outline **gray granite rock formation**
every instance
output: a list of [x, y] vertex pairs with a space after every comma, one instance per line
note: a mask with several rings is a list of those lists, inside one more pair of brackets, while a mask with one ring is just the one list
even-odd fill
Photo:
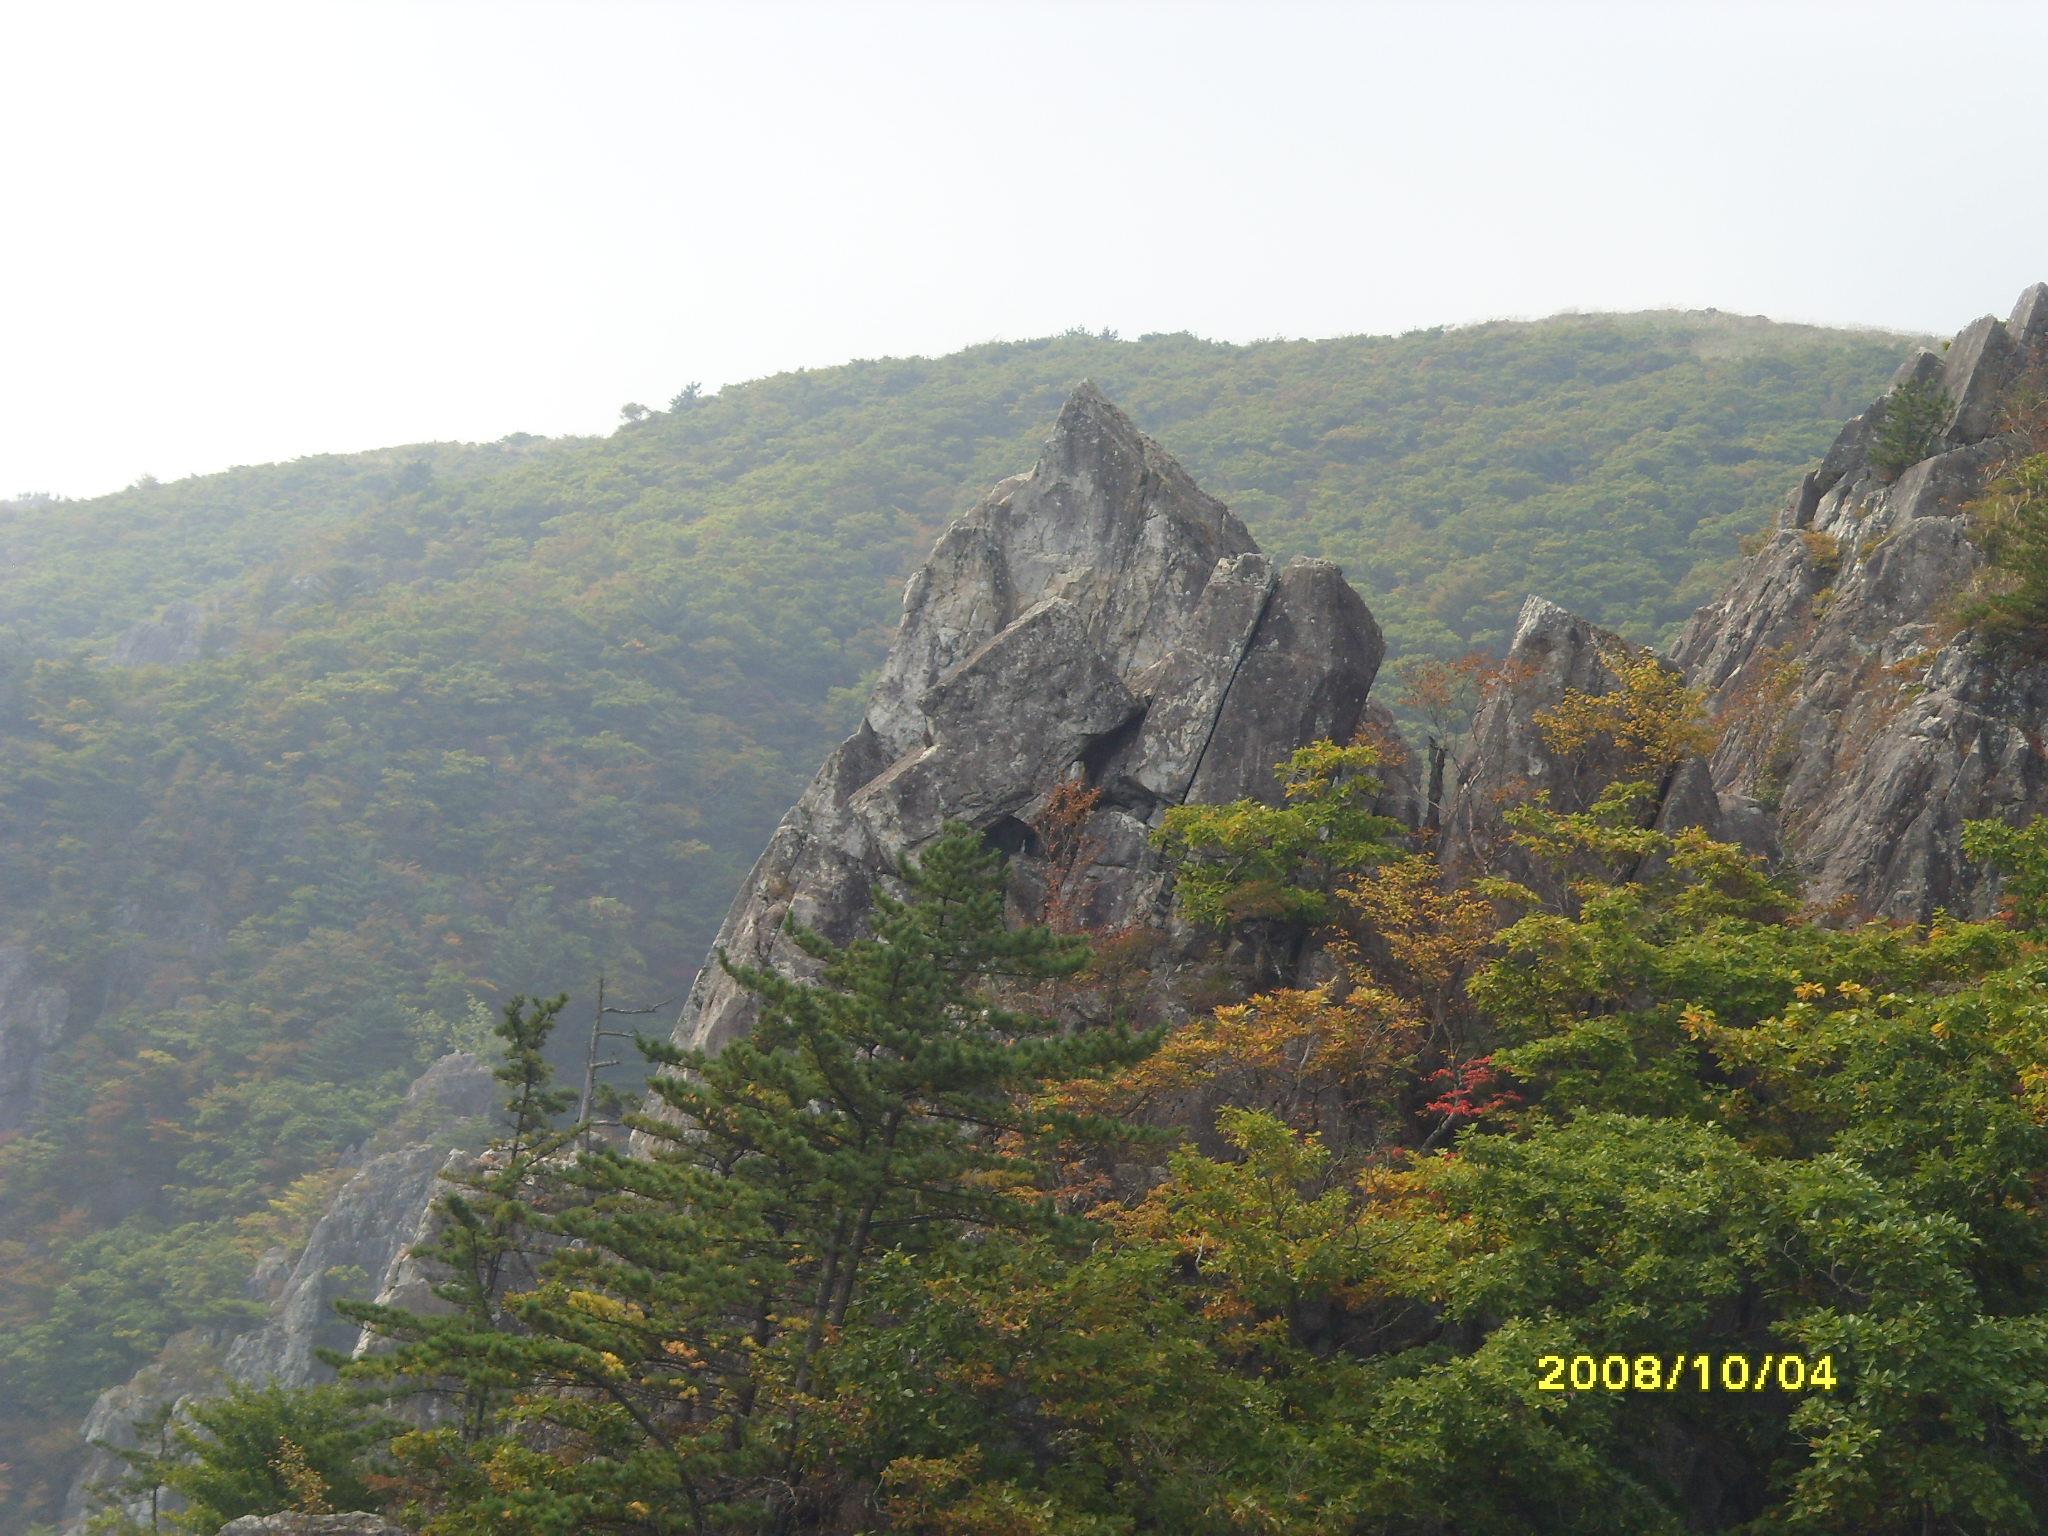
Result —
[[[2000, 816], [2016, 823], [2048, 811], [2048, 660], [1986, 649], [1953, 618], [1982, 564], [1965, 513], [2018, 445], [2007, 433], [2016, 384], [2048, 366], [2048, 284], [2022, 294], [2009, 321], [1981, 317], [1941, 352], [1920, 352], [1900, 366], [1890, 390], [1912, 382], [1938, 383], [1955, 405], [1930, 455], [1892, 475], [1870, 461], [1891, 393], [1846, 425], [1820, 465], [1790, 495], [1776, 533], [1738, 571], [1719, 599], [1696, 612], [1674, 652], [1688, 682], [1704, 691], [1723, 734], [1711, 763], [1684, 763], [1660, 786], [1659, 827], [1700, 825], [1792, 867], [1808, 900], [1865, 916], [1925, 921], [1939, 911], [1983, 913], [1997, 894], [1988, 872], [1962, 859], [1959, 836], [1965, 820]], [[1597, 694], [1614, 685], [1600, 652], [1613, 639], [1551, 604], [1529, 600], [1509, 654], [1511, 680], [1483, 705], [1445, 822], [1444, 857], [1453, 869], [1529, 873], [1506, 846], [1500, 808], [1542, 790], [1561, 808], [1577, 808], [1618, 771], [1601, 753], [1550, 754], [1532, 717], [1571, 689]]]
[[253, 1384], [305, 1385], [334, 1375], [313, 1357], [316, 1346], [348, 1350], [358, 1343], [358, 1331], [333, 1313], [332, 1302], [343, 1297], [374, 1297], [387, 1292], [431, 1219], [442, 1169], [465, 1155], [480, 1136], [454, 1134], [491, 1114], [499, 1093], [490, 1069], [472, 1055], [456, 1052], [439, 1060], [409, 1088], [404, 1108], [351, 1178], [334, 1194], [288, 1271], [281, 1262], [259, 1270], [270, 1312], [260, 1326], [236, 1337], [226, 1351], [225, 1372], [230, 1379]]
[[0, 944], [0, 1134], [20, 1128], [32, 1105], [44, 1055], [60, 1042], [70, 1013], [70, 999], [64, 988], [36, 982], [27, 948]]
[[[123, 1476], [129, 1469], [110, 1447], [135, 1449], [138, 1442], [132, 1426], [166, 1402], [175, 1404], [187, 1398], [217, 1395], [226, 1389], [227, 1381], [222, 1372], [223, 1340], [218, 1332], [193, 1329], [171, 1337], [154, 1358], [127, 1381], [100, 1393], [79, 1430], [89, 1447], [68, 1491], [61, 1528], [66, 1536], [82, 1531], [95, 1502], [107, 1496], [95, 1491]], [[123, 1513], [145, 1527], [149, 1517], [148, 1497], [143, 1495], [123, 1506]]]
[[1809, 900], [1875, 916], [1924, 921], [1941, 908], [1960, 914], [1984, 912], [1995, 895], [1986, 873], [1959, 854], [1964, 820], [2000, 816], [2018, 822], [2048, 810], [2048, 760], [2041, 743], [2048, 720], [2048, 664], [2012, 654], [1991, 656], [1952, 617], [1983, 560], [1967, 529], [1966, 511], [2015, 444], [1999, 435], [2014, 380], [2048, 362], [2048, 285], [2023, 293], [2010, 321], [1976, 320], [1940, 355], [1922, 352], [1898, 377], [1937, 379], [1957, 403], [1938, 451], [1889, 480], [1869, 463], [1873, 422], [1881, 418], [1883, 401], [1847, 426], [1821, 467], [1793, 497], [1779, 532], [1743, 566], [1720, 599], [1696, 612], [1675, 652], [1690, 682], [1707, 690], [1725, 729], [1712, 774], [1723, 797], [1741, 793], [1770, 809]]
[[[1499, 682], [1487, 689], [1448, 794], [1439, 855], [1446, 869], [1454, 875], [1497, 874], [1545, 887], [1548, 878], [1511, 844], [1504, 813], [1543, 794], [1553, 809], [1572, 813], [1586, 809], [1609, 783], [1638, 775], [1629, 760], [1609, 745], [1559, 753], [1547, 743], [1537, 717], [1572, 693], [1601, 696], [1621, 685], [1610, 659], [1631, 648], [1617, 636], [1533, 595], [1521, 610]], [[1680, 763], [1658, 783], [1653, 825], [1667, 833], [1700, 825], [1716, 835], [1732, 835], [1724, 824], [1729, 821], [1702, 761]], [[1755, 829], [1743, 823], [1738, 829], [1755, 837]]]
[[[841, 942], [858, 931], [877, 885], [951, 819], [969, 822], [1016, 855], [1021, 887], [1029, 888], [1038, 845], [1033, 820], [1069, 774], [1084, 774], [1102, 796], [1084, 839], [1093, 854], [1081, 879], [1087, 921], [1108, 924], [1159, 917], [1166, 876], [1145, 837], [1169, 805], [1275, 794], [1272, 768], [1298, 746], [1323, 735], [1347, 740], [1359, 726], [1384, 648], [1375, 621], [1333, 565], [1302, 559], [1276, 571], [1237, 519], [1087, 383], [1069, 398], [1034, 470], [1003, 482], [947, 531], [907, 587], [901, 626], [858, 729], [831, 757], [778, 829], [730, 911], [716, 943], [737, 962], [807, 975], [810, 964], [782, 931], [788, 917]], [[675, 1030], [679, 1043], [714, 1049], [749, 1027], [752, 999], [713, 963], [702, 972]]]
[[206, 614], [198, 605], [187, 602], [167, 604], [157, 619], [139, 621], [122, 634], [109, 652], [108, 665], [120, 667], [159, 666], [176, 667], [199, 659], [204, 652]]
[[[416, 1273], [409, 1250], [430, 1233], [441, 1170], [484, 1142], [501, 1090], [488, 1067], [466, 1052], [442, 1057], [411, 1085], [398, 1115], [362, 1152], [360, 1164], [333, 1196], [297, 1254], [275, 1248], [260, 1262], [248, 1285], [247, 1299], [269, 1305], [260, 1324], [240, 1334], [182, 1334], [129, 1380], [100, 1394], [81, 1431], [87, 1440], [132, 1447], [131, 1423], [162, 1403], [220, 1394], [232, 1383], [302, 1385], [334, 1375], [313, 1357], [316, 1345], [348, 1350], [358, 1345], [358, 1332], [331, 1311], [339, 1296], [401, 1297], [400, 1304], [418, 1305], [429, 1299], [404, 1290], [404, 1281]], [[74, 1481], [66, 1505], [66, 1533], [82, 1531], [94, 1487], [123, 1471], [111, 1452], [94, 1449]]]

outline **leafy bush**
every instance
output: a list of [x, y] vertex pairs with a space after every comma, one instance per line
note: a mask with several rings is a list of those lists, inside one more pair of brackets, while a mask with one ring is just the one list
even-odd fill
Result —
[[2021, 829], [1993, 820], [1970, 821], [1964, 824], [1962, 847], [1967, 857], [1985, 862], [2005, 877], [2003, 905], [2018, 926], [2033, 931], [2048, 925], [2048, 819], [2037, 818]]
[[1611, 745], [1623, 773], [1663, 774], [1689, 756], [1710, 754], [1718, 738], [1707, 717], [1702, 690], [1686, 686], [1681, 673], [1651, 652], [1613, 645], [1603, 647], [1603, 659], [1619, 683], [1607, 693], [1592, 695], [1568, 689], [1556, 704], [1535, 714], [1534, 721], [1552, 753], [1574, 754], [1601, 740]]
[[1398, 823], [1370, 811], [1380, 783], [1366, 771], [1378, 762], [1378, 749], [1363, 743], [1341, 747], [1326, 739], [1299, 749], [1277, 768], [1286, 802], [1277, 808], [1247, 799], [1223, 805], [1183, 805], [1169, 809], [1151, 839], [1175, 864], [1177, 902], [1191, 921], [1218, 928], [1249, 919], [1272, 918], [1321, 923], [1331, 917], [1335, 879], [1392, 855]]

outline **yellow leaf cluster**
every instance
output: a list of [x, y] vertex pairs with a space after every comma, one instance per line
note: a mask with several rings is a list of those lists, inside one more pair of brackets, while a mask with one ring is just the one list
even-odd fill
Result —
[[1614, 645], [1603, 650], [1603, 657], [1619, 686], [1601, 695], [1568, 690], [1557, 704], [1536, 713], [1534, 720], [1551, 751], [1561, 754], [1573, 753], [1603, 739], [1611, 742], [1631, 771], [1662, 773], [1689, 756], [1711, 753], [1719, 739], [1708, 718], [1702, 691], [1685, 686], [1682, 676], [1651, 653]]
[[[1435, 1034], [1442, 1035], [1464, 1003], [1464, 984], [1487, 954], [1501, 925], [1495, 904], [1465, 885], [1446, 890], [1438, 864], [1431, 858], [1415, 857], [1394, 861], [1351, 880], [1338, 895], [1377, 945], [1369, 966], [1380, 979], [1421, 1005]], [[1355, 946], [1338, 946], [1347, 962], [1358, 963]]]
[[1295, 1099], [1316, 1085], [1380, 1077], [1408, 1058], [1419, 1035], [1411, 1007], [1389, 990], [1364, 985], [1341, 992], [1335, 982], [1317, 988], [1276, 990], [1192, 1020], [1171, 1033], [1158, 1051], [1114, 1076], [1054, 1084], [1042, 1101], [1050, 1108], [1096, 1114], [1133, 1115], [1230, 1074], [1251, 1094], [1276, 1089]]
[[644, 1312], [638, 1305], [586, 1290], [570, 1290], [565, 1298], [569, 1306], [588, 1315], [611, 1321], [638, 1321], [644, 1317]]

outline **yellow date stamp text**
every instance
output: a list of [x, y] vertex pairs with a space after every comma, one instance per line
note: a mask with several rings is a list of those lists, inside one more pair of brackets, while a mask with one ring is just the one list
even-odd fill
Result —
[[1701, 1392], [1834, 1391], [1837, 1381], [1833, 1355], [1765, 1354], [1757, 1358], [1744, 1354], [1679, 1354], [1673, 1356], [1605, 1354], [1543, 1355], [1537, 1361], [1538, 1390], [1566, 1392], [1608, 1391], [1671, 1392], [1680, 1390]]

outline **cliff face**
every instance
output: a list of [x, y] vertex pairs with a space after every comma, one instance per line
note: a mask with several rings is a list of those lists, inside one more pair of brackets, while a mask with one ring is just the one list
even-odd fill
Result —
[[314, 1358], [315, 1347], [351, 1349], [358, 1333], [331, 1310], [339, 1298], [387, 1293], [406, 1264], [410, 1247], [425, 1236], [440, 1189], [439, 1172], [483, 1139], [482, 1124], [497, 1105], [497, 1085], [487, 1066], [465, 1052], [442, 1058], [411, 1085], [399, 1117], [368, 1149], [357, 1171], [332, 1197], [294, 1261], [279, 1253], [259, 1271], [256, 1285], [270, 1309], [262, 1325], [233, 1339], [226, 1352], [225, 1371], [229, 1379], [254, 1384], [305, 1385], [334, 1375]]
[[0, 1134], [21, 1128], [32, 1104], [44, 1054], [59, 1043], [70, 1013], [70, 999], [64, 988], [36, 983], [27, 949], [17, 945], [0, 945]]
[[118, 667], [162, 666], [173, 667], [191, 663], [206, 654], [205, 637], [207, 615], [201, 607], [188, 601], [168, 604], [156, 620], [140, 620], [121, 635], [109, 653], [106, 664]]
[[[1925, 921], [1941, 908], [1960, 914], [1985, 911], [1992, 898], [1985, 872], [1962, 859], [1958, 842], [1964, 820], [1997, 817], [2018, 821], [2048, 810], [2048, 764], [2040, 732], [2048, 711], [2048, 665], [1986, 651], [1950, 617], [1983, 563], [1963, 514], [2014, 447], [2002, 434], [2020, 397], [2048, 360], [2048, 284], [2024, 293], [2008, 322], [1985, 316], [1964, 329], [1942, 354], [1922, 353], [1902, 367], [1891, 392], [1846, 427], [1820, 467], [1792, 494], [1775, 535], [1745, 565], [1721, 599], [1697, 612], [1675, 651], [1689, 681], [1707, 691], [1725, 729], [1711, 768], [1718, 789], [1750, 796], [1773, 810], [1785, 852], [1805, 879], [1806, 897], [1873, 916]], [[1886, 411], [1912, 379], [1940, 385], [1953, 403], [1931, 452], [1893, 477], [1873, 459]]]
[[[1373, 618], [1333, 565], [1302, 559], [1276, 571], [1237, 519], [1087, 383], [1068, 400], [1034, 470], [1002, 483], [948, 530], [906, 588], [902, 623], [859, 728], [828, 760], [774, 836], [732, 908], [716, 942], [737, 962], [805, 975], [810, 964], [781, 931], [787, 917], [841, 942], [856, 933], [878, 883], [952, 819], [972, 823], [1009, 852], [1024, 906], [1049, 878], [1035, 822], [1060, 784], [1082, 774], [1101, 798], [1078, 839], [1081, 867], [1056, 877], [1090, 925], [1163, 918], [1164, 867], [1145, 839], [1167, 806], [1277, 795], [1273, 767], [1298, 746], [1323, 736], [1346, 740], [1359, 728], [1384, 648]], [[750, 1026], [751, 997], [715, 966], [705, 967], [676, 1027], [678, 1043], [714, 1049]]]
[[[1926, 921], [1942, 908], [1960, 915], [1986, 912], [1996, 896], [1986, 871], [1961, 857], [1961, 825], [1971, 818], [2022, 821], [2048, 810], [2048, 661], [1988, 651], [1953, 616], [1984, 563], [1964, 514], [2019, 446], [2011, 431], [2039, 402], [2048, 367], [2048, 284], [2028, 289], [2008, 320], [1977, 319], [1939, 353], [1922, 352], [1901, 367], [1888, 394], [1845, 427], [1824, 459], [1790, 494], [1777, 530], [1684, 630], [1671, 663], [1704, 694], [1721, 733], [1711, 760], [1683, 761], [1659, 785], [1658, 826], [1700, 826], [1791, 867], [1809, 901], [1861, 916]], [[1569, 691], [1602, 695], [1617, 685], [1604, 657], [1615, 638], [1539, 598], [1525, 605], [1503, 676], [1482, 706], [1445, 816], [1444, 859], [1453, 870], [1528, 873], [1507, 847], [1501, 809], [1541, 790], [1561, 809], [1579, 809], [1620, 767], [1598, 752], [1553, 753], [1533, 718]], [[1936, 386], [1950, 402], [1917, 463], [1884, 463], [1884, 424], [1906, 385]]]
[[[99, 1396], [80, 1431], [87, 1441], [133, 1447], [132, 1422], [162, 1403], [220, 1394], [231, 1384], [299, 1386], [334, 1376], [312, 1355], [315, 1347], [353, 1348], [358, 1333], [330, 1310], [333, 1300], [346, 1296], [394, 1297], [417, 1268], [409, 1263], [409, 1248], [429, 1233], [441, 1170], [489, 1137], [488, 1121], [500, 1094], [490, 1070], [470, 1054], [457, 1053], [442, 1058], [412, 1084], [395, 1120], [361, 1151], [356, 1168], [330, 1200], [297, 1254], [272, 1249], [249, 1280], [247, 1299], [268, 1305], [262, 1322], [238, 1335], [193, 1333], [177, 1335], [151, 1364]], [[115, 1455], [97, 1447], [89, 1452], [66, 1500], [66, 1532], [82, 1531], [94, 1485], [119, 1475], [123, 1467]], [[407, 1291], [404, 1304], [418, 1305], [430, 1298]], [[146, 1519], [146, 1501], [127, 1511]]]

